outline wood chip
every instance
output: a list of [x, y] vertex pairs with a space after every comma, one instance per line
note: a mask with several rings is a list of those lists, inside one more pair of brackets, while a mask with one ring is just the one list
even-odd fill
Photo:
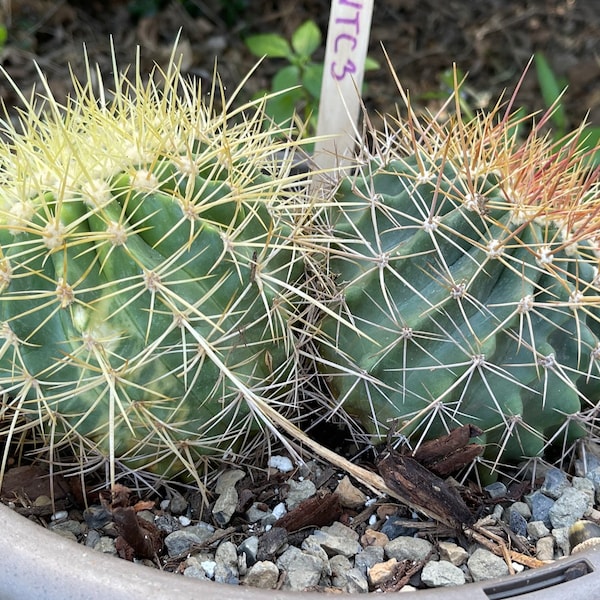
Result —
[[310, 498], [303, 501], [292, 510], [285, 514], [275, 522], [274, 527], [282, 527], [291, 533], [310, 526], [319, 527], [330, 525], [335, 521], [339, 519], [342, 513], [342, 509], [337, 494], [322, 490]]
[[455, 488], [451, 487], [442, 479], [430, 471], [412, 458], [401, 454], [393, 450], [388, 450], [379, 461], [377, 466], [386, 485], [392, 489], [404, 501], [410, 506], [453, 528], [459, 529], [466, 525], [471, 525], [474, 521], [473, 515]]

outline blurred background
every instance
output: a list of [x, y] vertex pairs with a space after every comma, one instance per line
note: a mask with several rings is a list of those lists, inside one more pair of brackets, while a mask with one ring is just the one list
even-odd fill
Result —
[[[452, 64], [469, 77], [463, 92], [466, 104], [474, 110], [494, 104], [505, 88], [510, 94], [532, 55], [541, 55], [545, 62], [546, 91], [541, 88], [539, 68], [532, 64], [517, 98], [517, 105], [529, 111], [543, 110], [552, 94], [550, 87], [568, 88], [562, 101], [563, 123], [557, 126], [569, 131], [587, 117], [593, 126], [600, 126], [600, 13], [597, 0], [417, 0], [375, 0], [369, 56], [380, 66], [367, 72], [364, 100], [372, 114], [393, 112], [399, 98], [381, 47], [385, 48], [402, 85], [409, 90], [414, 106], [434, 111], [449, 94]], [[120, 68], [134, 62], [136, 45], [142, 46], [143, 68], [150, 69], [153, 63], [165, 64], [179, 31], [184, 71], [203, 79], [209, 89], [216, 59], [219, 75], [228, 90], [234, 89], [258, 60], [247, 47], [246, 38], [258, 34], [275, 34], [289, 39], [306, 20], [315, 22], [322, 34], [322, 42], [310, 58], [317, 65], [323, 58], [330, 3], [324, 0], [205, 0], [0, 0], [0, 64], [27, 96], [38, 78], [34, 60], [45, 74], [56, 99], [66, 98], [70, 90], [70, 68], [79, 76], [84, 75], [83, 45], [92, 61], [107, 75], [111, 72], [110, 36], [114, 41]], [[244, 87], [243, 100], [272, 87], [273, 78], [287, 63], [285, 58], [267, 58]], [[0, 75], [0, 96], [7, 107], [19, 104], [18, 96], [4, 77]]]

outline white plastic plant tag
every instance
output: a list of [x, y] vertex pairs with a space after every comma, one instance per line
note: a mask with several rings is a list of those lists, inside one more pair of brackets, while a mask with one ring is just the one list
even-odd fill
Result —
[[343, 165], [345, 157], [352, 155], [356, 139], [356, 126], [360, 109], [360, 92], [363, 81], [365, 63], [368, 47], [373, 6], [373, 0], [332, 0], [328, 30], [317, 128], [317, 136], [326, 136], [315, 144], [314, 159], [317, 165], [323, 169]]

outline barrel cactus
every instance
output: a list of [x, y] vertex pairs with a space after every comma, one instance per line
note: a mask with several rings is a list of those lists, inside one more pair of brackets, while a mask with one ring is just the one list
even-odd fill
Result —
[[0, 355], [2, 470], [5, 466], [11, 441], [21, 441], [32, 427], [39, 434], [36, 444], [53, 453], [68, 444], [84, 470], [96, 463], [110, 465], [112, 480], [118, 475], [115, 465], [153, 471], [170, 478], [182, 473], [201, 483], [207, 457], [234, 460], [251, 455], [275, 430], [269, 410], [285, 419], [297, 416], [298, 384], [295, 325], [299, 312], [295, 283], [303, 277], [302, 259], [294, 240], [303, 224], [302, 183], [290, 171], [294, 144], [265, 124], [261, 101], [233, 109], [217, 87], [207, 91], [182, 76], [173, 59], [164, 72], [157, 68], [145, 84], [139, 69], [131, 79], [114, 70], [114, 90], [94, 93], [90, 72], [87, 81], [74, 80], [75, 94], [64, 107], [54, 99], [46, 84], [43, 103], [25, 99], [18, 126], [6, 119], [0, 150], [0, 316], [2, 341]]
[[334, 398], [334, 410], [357, 422], [375, 443], [384, 442], [390, 433], [404, 434], [413, 446], [468, 422], [484, 430], [485, 455], [494, 467], [528, 458], [562, 456], [579, 436], [592, 432], [600, 394], [600, 250], [598, 232], [600, 201], [598, 174], [581, 144], [585, 130], [555, 144], [541, 131], [545, 120], [523, 122], [501, 113], [500, 107], [469, 122], [462, 119], [457, 101], [458, 116], [450, 119], [419, 119], [409, 110], [408, 117], [372, 134], [373, 146], [364, 152], [352, 172], [338, 179], [322, 228], [330, 281], [318, 290], [330, 303], [316, 331], [320, 355], [320, 369]]

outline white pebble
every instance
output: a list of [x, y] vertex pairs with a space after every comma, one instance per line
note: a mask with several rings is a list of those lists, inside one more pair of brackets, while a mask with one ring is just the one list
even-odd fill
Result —
[[286, 512], [286, 507], [284, 502], [281, 502], [275, 506], [272, 511], [273, 516], [278, 519], [283, 516]]
[[200, 565], [208, 578], [213, 579], [215, 571], [216, 563], [215, 561], [207, 560], [200, 562]]
[[189, 526], [191, 524], [191, 520], [189, 517], [182, 515], [178, 517], [178, 520], [181, 525], [185, 527]]
[[276, 469], [283, 473], [289, 472], [293, 469], [293, 465], [291, 460], [288, 457], [276, 455], [269, 458], [268, 466]]
[[69, 513], [65, 510], [60, 510], [62, 511], [58, 511], [51, 515], [51, 521], [59, 521], [67, 518]]
[[377, 516], [374, 514], [372, 514], [369, 518], [369, 525], [374, 525], [377, 521]]

